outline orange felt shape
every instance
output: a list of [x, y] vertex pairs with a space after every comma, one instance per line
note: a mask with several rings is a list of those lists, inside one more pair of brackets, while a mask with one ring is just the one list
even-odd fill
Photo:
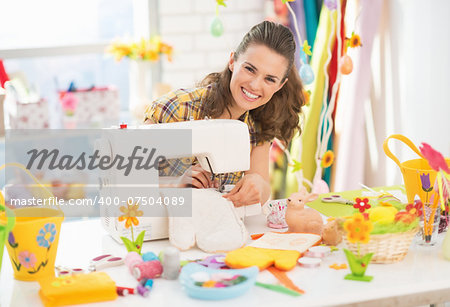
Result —
[[293, 250], [280, 250], [261, 248], [247, 246], [227, 253], [225, 260], [226, 265], [234, 269], [250, 267], [256, 265], [261, 271], [272, 265], [281, 270], [286, 271], [290, 270], [294, 268], [300, 255], [300, 252]]
[[40, 279], [39, 281], [41, 288], [39, 292], [42, 301], [46, 307], [51, 306], [59, 306], [81, 304], [113, 300], [117, 298], [116, 287], [115, 283], [105, 272], [94, 272], [87, 274], [79, 274], [70, 276], [58, 277], [51, 277]]

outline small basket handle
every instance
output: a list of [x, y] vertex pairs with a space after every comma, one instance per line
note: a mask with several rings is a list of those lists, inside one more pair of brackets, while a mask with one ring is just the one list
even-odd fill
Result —
[[390, 150], [388, 145], [388, 141], [391, 139], [395, 139], [401, 141], [411, 148], [414, 152], [418, 154], [421, 158], [425, 159], [424, 157], [419, 150], [414, 144], [413, 142], [406, 137], [402, 135], [398, 134], [394, 134], [385, 139], [384, 143], [383, 144], [383, 148], [386, 155], [390, 158], [401, 168], [401, 164], [399, 160]]

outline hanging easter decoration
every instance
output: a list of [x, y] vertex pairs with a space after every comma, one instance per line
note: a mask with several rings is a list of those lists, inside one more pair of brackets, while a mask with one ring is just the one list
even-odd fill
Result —
[[336, 9], [337, 7], [336, 0], [324, 0], [324, 5], [331, 11]]
[[217, 16], [216, 15], [211, 23], [210, 28], [211, 34], [215, 37], [219, 37], [223, 34], [224, 30], [223, 24], [219, 17]]
[[353, 64], [352, 59], [347, 55], [343, 55], [345, 56], [341, 57], [339, 65], [340, 67], [340, 72], [345, 75], [347, 75], [351, 73], [353, 69]]
[[219, 6], [223, 6], [226, 7], [225, 0], [216, 0], [216, 15], [212, 21], [210, 25], [210, 30], [211, 34], [215, 37], [219, 37], [223, 34], [224, 30], [224, 27], [222, 22], [220, 18], [219, 17]]
[[311, 84], [314, 80], [314, 74], [312, 69], [310, 65], [305, 63], [305, 64], [302, 65], [299, 71], [300, 76], [304, 84]]

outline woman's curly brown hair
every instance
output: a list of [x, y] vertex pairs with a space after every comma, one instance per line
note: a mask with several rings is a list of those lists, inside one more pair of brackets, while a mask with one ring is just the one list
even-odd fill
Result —
[[[246, 34], [236, 50], [234, 56], [234, 60], [237, 60], [240, 55], [245, 52], [250, 45], [263, 45], [283, 56], [288, 60], [288, 68], [284, 77], [281, 83], [288, 79], [285, 85], [278, 91], [277, 91], [267, 103], [255, 109], [250, 110], [250, 114], [259, 128], [260, 132], [257, 136], [257, 141], [272, 141], [275, 137], [281, 140], [287, 144], [293, 137], [297, 130], [301, 133], [300, 122], [301, 107], [305, 104], [305, 99], [303, 93], [303, 87], [297, 70], [294, 64], [296, 46], [292, 32], [283, 25], [267, 21], [256, 25]], [[223, 114], [226, 109], [231, 116], [229, 108], [233, 100], [230, 88], [230, 82], [232, 74], [228, 66], [221, 72], [208, 74], [200, 83], [201, 86], [212, 86], [206, 97], [205, 115], [216, 118]]]

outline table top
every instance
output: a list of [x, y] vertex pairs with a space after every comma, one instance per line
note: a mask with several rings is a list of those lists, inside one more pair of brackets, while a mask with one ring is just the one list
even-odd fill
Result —
[[[178, 280], [156, 279], [150, 294], [147, 298], [136, 295], [121, 297], [114, 301], [91, 304], [88, 306], [121, 306], [125, 304], [133, 306], [272, 306], [276, 304], [293, 304], [305, 306], [326, 306], [348, 304], [372, 306], [390, 305], [401, 306], [446, 302], [450, 302], [450, 262], [443, 258], [441, 245], [443, 236], [441, 233], [437, 245], [430, 247], [422, 247], [413, 243], [408, 254], [402, 261], [394, 264], [370, 264], [365, 275], [375, 276], [372, 282], [361, 282], [344, 280], [344, 276], [349, 273], [349, 269], [337, 270], [328, 267], [334, 263], [347, 263], [341, 249], [326, 257], [319, 268], [304, 268], [298, 266], [287, 274], [298, 287], [304, 290], [305, 294], [299, 297], [293, 297], [258, 287], [254, 287], [240, 297], [221, 301], [204, 301], [191, 298], [187, 296]], [[79, 221], [64, 222], [62, 226], [56, 265], [88, 268], [89, 260], [101, 254], [110, 253], [121, 256], [126, 254], [126, 248], [112, 239], [102, 227], [99, 218]], [[14, 280], [9, 258], [5, 249], [0, 280], [0, 306], [43, 306], [38, 294], [39, 286], [38, 282], [24, 282]], [[129, 273], [125, 266], [104, 269], [119, 286], [135, 287], [137, 282]], [[270, 230], [264, 226], [264, 216], [253, 216], [245, 220], [250, 233], [255, 233]], [[143, 251], [152, 251], [157, 254], [170, 244], [167, 240], [144, 242]], [[195, 248], [181, 253], [181, 259], [198, 259], [209, 255]], [[258, 282], [276, 283], [276, 279], [267, 271], [259, 272]]]

